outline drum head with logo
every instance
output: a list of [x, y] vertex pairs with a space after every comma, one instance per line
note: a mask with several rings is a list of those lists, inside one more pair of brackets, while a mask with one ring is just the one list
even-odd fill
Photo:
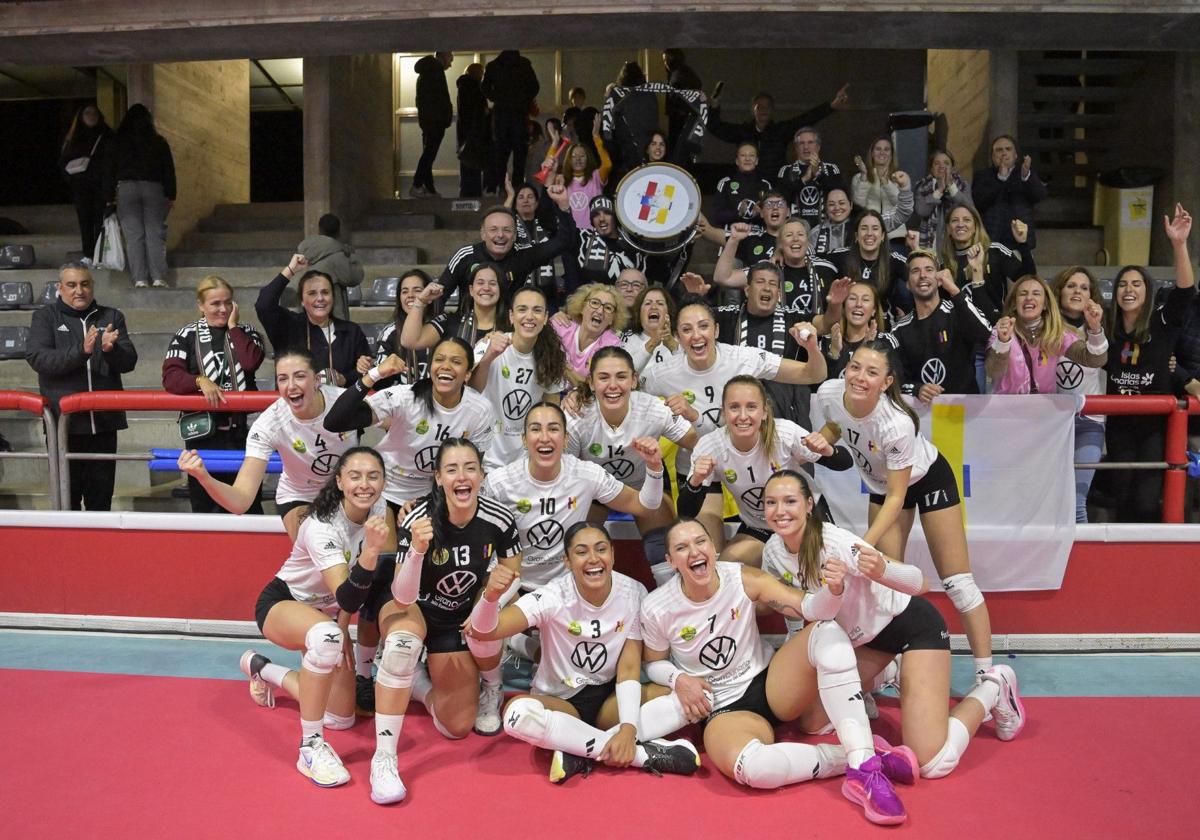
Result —
[[685, 170], [672, 164], [656, 163], [635, 168], [623, 178], [617, 188], [615, 207], [623, 238], [636, 248], [650, 254], [670, 254], [684, 247], [695, 236], [695, 225], [699, 217], [701, 197], [697, 183]]

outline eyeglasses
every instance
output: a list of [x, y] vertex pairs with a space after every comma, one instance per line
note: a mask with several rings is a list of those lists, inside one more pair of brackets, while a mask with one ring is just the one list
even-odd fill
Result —
[[765, 201], [761, 205], [763, 208], [780, 209], [787, 207], [787, 202], [782, 199], [770, 199]]
[[616, 282], [615, 287], [620, 290], [627, 291], [639, 291], [646, 288], [646, 284], [640, 281], [626, 280], [620, 280]]
[[616, 306], [612, 303], [606, 303], [597, 298], [590, 298], [585, 302], [589, 308], [596, 309], [601, 309], [608, 314], [613, 314], [616, 310]]

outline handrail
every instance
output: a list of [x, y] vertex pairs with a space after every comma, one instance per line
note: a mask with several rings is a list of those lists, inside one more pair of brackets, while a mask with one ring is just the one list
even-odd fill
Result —
[[[162, 391], [92, 391], [80, 392], [63, 397], [59, 402], [58, 440], [59, 510], [70, 509], [70, 479], [69, 462], [73, 456], [66, 450], [70, 414], [87, 411], [215, 411], [219, 413], [250, 413], [264, 410], [279, 398], [278, 392], [223, 392], [224, 401], [215, 409], [203, 395], [180, 395]], [[96, 456], [80, 455], [79, 460], [92, 459]]]
[[0, 457], [44, 458], [47, 462], [48, 472], [48, 487], [52, 505], [58, 508], [61, 498], [61, 493], [59, 483], [60, 473], [58, 465], [58, 442], [54, 418], [50, 406], [50, 401], [44, 395], [23, 391], [0, 390], [0, 410], [15, 410], [41, 416], [48, 448], [46, 453], [0, 453]]

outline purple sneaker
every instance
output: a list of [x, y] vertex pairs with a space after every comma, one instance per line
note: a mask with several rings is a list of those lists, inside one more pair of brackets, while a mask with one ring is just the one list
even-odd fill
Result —
[[874, 735], [874, 747], [881, 761], [883, 772], [891, 782], [909, 785], [915, 784], [920, 775], [920, 767], [914, 752], [906, 746], [902, 745], [893, 747], [882, 736]]
[[878, 756], [873, 756], [856, 769], [847, 769], [842, 788], [843, 795], [850, 800], [863, 806], [866, 818], [873, 823], [883, 825], [896, 825], [906, 821], [907, 814], [891, 783], [884, 773], [882, 759]]

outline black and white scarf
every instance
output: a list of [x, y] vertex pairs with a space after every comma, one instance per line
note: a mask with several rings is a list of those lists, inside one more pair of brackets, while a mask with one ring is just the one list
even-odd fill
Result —
[[235, 328], [226, 328], [223, 349], [219, 352], [214, 348], [211, 330], [205, 319], [201, 319], [196, 323], [195, 342], [197, 363], [200, 373], [218, 385], [221, 390], [232, 391], [246, 391], [246, 382], [245, 373], [239, 363], [230, 339], [230, 330]]
[[706, 131], [708, 107], [706, 101], [701, 100], [702, 92], [697, 90], [681, 89], [659, 82], [648, 82], [635, 87], [614, 87], [605, 101], [601, 118], [601, 129], [606, 137], [611, 136], [615, 126], [614, 111], [617, 104], [629, 94], [643, 92], [673, 96], [685, 103], [692, 110], [693, 114], [686, 127], [683, 142], [689, 146], [698, 147], [702, 145]]
[[[770, 348], [762, 348], [778, 355], [784, 355], [786, 349], [786, 341], [788, 336], [787, 325], [787, 320], [785, 312], [781, 307], [777, 306], [774, 310], [771, 331]], [[739, 343], [743, 346], [750, 346], [750, 335], [747, 308], [742, 306], [739, 316]]]

